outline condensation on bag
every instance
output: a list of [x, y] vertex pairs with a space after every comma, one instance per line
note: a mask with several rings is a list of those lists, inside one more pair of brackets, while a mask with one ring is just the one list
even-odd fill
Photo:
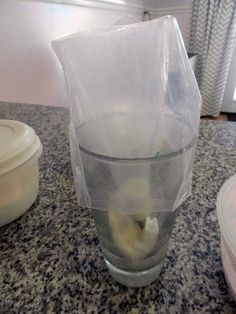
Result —
[[169, 16], [151, 21], [90, 31], [80, 32], [52, 43], [64, 70], [70, 102], [70, 140], [72, 165], [79, 204], [93, 209], [131, 213], [173, 211], [191, 194], [192, 167], [199, 126], [199, 120], [201, 104], [201, 98], [197, 84], [185, 50], [182, 38], [175, 18]]

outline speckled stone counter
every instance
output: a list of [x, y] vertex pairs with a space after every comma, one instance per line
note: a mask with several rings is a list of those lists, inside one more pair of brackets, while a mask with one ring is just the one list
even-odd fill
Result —
[[224, 181], [236, 172], [236, 123], [208, 121], [201, 121], [200, 134], [194, 167], [193, 186], [193, 194], [179, 209], [176, 223], [169, 246], [167, 257], [159, 279], [148, 287], [138, 288], [127, 288], [115, 282], [108, 274], [101, 252], [97, 235], [90, 211], [77, 206], [70, 161], [68, 137], [67, 133], [68, 113], [67, 109], [29, 105], [0, 103], [0, 118], [15, 119], [27, 123], [35, 129], [43, 144], [44, 152], [40, 159], [40, 192], [36, 202], [25, 215], [9, 225], [0, 228], [0, 313], [204, 313], [236, 313], [236, 306], [225, 283], [220, 256], [220, 235], [215, 206], [217, 193]]

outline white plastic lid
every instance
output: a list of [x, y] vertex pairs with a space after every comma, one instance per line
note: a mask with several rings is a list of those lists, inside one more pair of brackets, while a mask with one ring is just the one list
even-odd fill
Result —
[[12, 120], [0, 120], [0, 176], [16, 168], [26, 162], [30, 159], [34, 157], [39, 157], [42, 151], [42, 146], [38, 137], [32, 128], [24, 123]]
[[229, 253], [228, 255], [227, 247], [225, 247], [224, 241], [221, 241], [221, 249], [222, 263], [225, 276], [227, 283], [236, 302], [236, 274], [234, 265], [232, 259], [231, 260]]
[[224, 183], [218, 194], [217, 201], [217, 214], [222, 234], [227, 243], [236, 256], [236, 175], [234, 175]]

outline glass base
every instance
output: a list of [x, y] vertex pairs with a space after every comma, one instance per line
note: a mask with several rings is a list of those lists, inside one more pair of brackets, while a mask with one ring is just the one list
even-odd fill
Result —
[[122, 270], [118, 268], [113, 265], [108, 261], [105, 258], [105, 262], [107, 266], [108, 270], [110, 274], [115, 280], [124, 285], [130, 287], [139, 287], [148, 285], [154, 281], [158, 278], [162, 268], [163, 262], [162, 262], [158, 264], [154, 267], [144, 271], [140, 271], [132, 272]]

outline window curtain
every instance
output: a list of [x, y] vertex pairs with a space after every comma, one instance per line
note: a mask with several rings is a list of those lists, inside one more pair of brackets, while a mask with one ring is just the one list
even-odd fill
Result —
[[193, 0], [192, 17], [189, 38], [189, 52], [197, 54], [196, 76], [202, 96], [203, 103], [201, 115], [218, 116], [221, 109], [230, 63], [235, 45], [236, 29], [236, 0]]

